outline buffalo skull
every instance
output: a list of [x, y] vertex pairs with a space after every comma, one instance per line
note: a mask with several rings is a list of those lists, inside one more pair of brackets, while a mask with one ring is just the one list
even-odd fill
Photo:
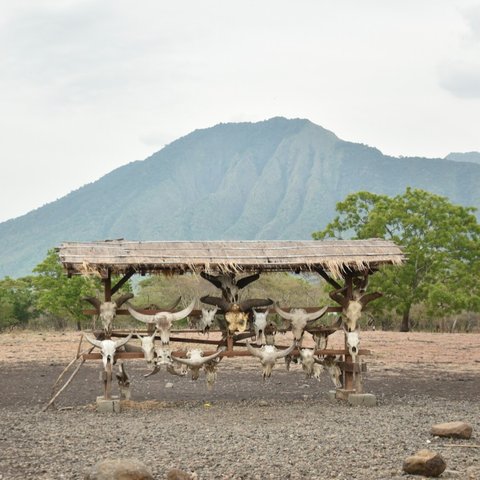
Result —
[[192, 374], [192, 380], [197, 380], [199, 377], [199, 372], [201, 367], [205, 364], [217, 358], [224, 350], [224, 348], [219, 350], [213, 354], [206, 357], [203, 356], [203, 351], [199, 349], [195, 349], [189, 350], [186, 354], [186, 358], [172, 357], [174, 361], [187, 366], [191, 370]]
[[132, 317], [142, 322], [149, 324], [156, 324], [156, 329], [158, 330], [162, 344], [165, 345], [169, 344], [170, 330], [173, 322], [181, 320], [189, 315], [193, 309], [196, 301], [194, 299], [189, 306], [182, 310], [174, 313], [165, 311], [150, 315], [141, 313], [135, 310], [128, 304], [127, 308]]
[[203, 333], [208, 332], [213, 324], [214, 320], [215, 320], [215, 316], [218, 310], [218, 306], [213, 309], [206, 309], [202, 308], [202, 312], [199, 324], [199, 328], [201, 329]]
[[290, 323], [292, 332], [295, 340], [300, 342], [303, 336], [304, 330], [308, 323], [312, 323], [319, 318], [324, 315], [328, 308], [327, 306], [320, 309], [316, 311], [311, 313], [307, 313], [304, 309], [298, 309], [300, 308], [292, 309], [289, 313], [279, 308], [279, 307], [275, 302], [274, 306], [275, 310], [279, 315]]
[[121, 296], [114, 301], [102, 302], [98, 299], [94, 297], [85, 297], [84, 300], [92, 304], [96, 309], [102, 322], [102, 325], [107, 336], [111, 336], [112, 325], [113, 321], [116, 316], [117, 309], [121, 307], [125, 302], [133, 297], [133, 293], [128, 293]]
[[153, 362], [156, 356], [154, 341], [155, 342], [156, 331], [151, 335], [141, 336], [136, 333], [137, 338], [140, 339], [142, 352], [144, 353], [144, 357], [147, 363], [150, 364]]
[[345, 339], [346, 345], [353, 362], [355, 363], [357, 354], [358, 356], [359, 350], [360, 341], [359, 334], [359, 330], [357, 329], [353, 331], [349, 331], [345, 329]]
[[86, 334], [85, 333], [85, 337], [88, 342], [94, 346], [100, 348], [103, 364], [106, 370], [108, 364], [112, 365], [116, 363], [115, 354], [116, 350], [120, 347], [124, 345], [132, 338], [132, 334], [130, 334], [126, 337], [122, 339], [115, 341], [109, 340], [98, 340]]
[[286, 349], [278, 350], [275, 346], [271, 345], [265, 345], [260, 348], [255, 348], [246, 340], [246, 346], [249, 352], [254, 356], [260, 359], [261, 364], [263, 368], [262, 369], [263, 379], [271, 376], [272, 371], [277, 359], [285, 357], [293, 352], [296, 346], [296, 342]]

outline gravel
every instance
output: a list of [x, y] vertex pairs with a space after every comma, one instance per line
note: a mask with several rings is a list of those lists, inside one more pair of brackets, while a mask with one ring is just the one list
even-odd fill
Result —
[[[287, 402], [271, 400], [242, 401], [128, 402], [122, 414], [97, 414], [91, 405], [58, 411], [41, 412], [40, 407], [10, 407], [0, 410], [1, 425], [0, 444], [0, 479], [82, 479], [87, 468], [103, 458], [135, 457], [144, 461], [151, 469], [156, 479], [164, 479], [168, 470], [173, 467], [197, 472], [199, 479], [331, 479], [359, 480], [416, 478], [401, 473], [403, 459], [423, 447], [442, 453], [447, 462], [447, 470], [441, 478], [480, 479], [479, 449], [449, 445], [479, 444], [474, 437], [480, 426], [480, 406], [478, 402], [444, 400], [421, 396], [410, 396], [382, 400], [379, 406], [371, 408], [349, 406], [344, 403], [330, 402], [323, 393], [315, 398]], [[465, 420], [473, 425], [474, 435], [471, 441], [433, 438], [429, 433], [432, 424], [457, 419]]]

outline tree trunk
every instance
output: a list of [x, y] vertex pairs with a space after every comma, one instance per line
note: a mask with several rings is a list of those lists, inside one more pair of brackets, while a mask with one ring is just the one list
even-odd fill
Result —
[[402, 320], [400, 328], [400, 332], [409, 332], [410, 330], [410, 316], [409, 318], [410, 311], [410, 306], [408, 306], [403, 313]]
[[77, 330], [80, 331], [82, 330], [81, 322], [78, 318], [76, 322], [77, 328]]

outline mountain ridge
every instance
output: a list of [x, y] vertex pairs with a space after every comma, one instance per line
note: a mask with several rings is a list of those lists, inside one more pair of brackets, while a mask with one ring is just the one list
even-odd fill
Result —
[[401, 193], [406, 187], [421, 188], [449, 197], [452, 203], [480, 207], [480, 165], [443, 159], [387, 156], [374, 147], [342, 140], [333, 133], [305, 119], [289, 119], [275, 117], [262, 122], [224, 123], [205, 129], [199, 129], [174, 141], [145, 159], [131, 162], [57, 200], [17, 218], [0, 223], [0, 275], [24, 275], [45, 257], [47, 250], [63, 241], [102, 240], [108, 238], [126, 238], [130, 240], [175, 240], [308, 239], [313, 231], [323, 228], [334, 216], [335, 204], [348, 194], [361, 190], [391, 195]]

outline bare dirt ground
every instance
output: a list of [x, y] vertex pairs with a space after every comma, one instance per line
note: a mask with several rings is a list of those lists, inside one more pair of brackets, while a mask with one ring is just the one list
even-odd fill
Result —
[[[259, 363], [251, 358], [224, 359], [220, 364], [217, 383], [212, 391], [208, 391], [203, 376], [196, 382], [162, 372], [149, 378], [142, 377], [150, 370], [142, 360], [128, 361], [127, 368], [133, 379], [132, 402], [124, 403], [125, 411], [118, 415], [99, 415], [93, 408], [95, 397], [103, 393], [99, 379], [100, 361], [88, 361], [56, 404], [61, 410], [41, 411], [50, 397], [53, 381], [77, 352], [79, 332], [17, 332], [0, 335], [0, 480], [28, 479], [81, 479], [86, 468], [105, 457], [133, 456], [144, 460], [158, 479], [164, 478], [168, 468], [177, 467], [198, 472], [199, 479], [390, 479], [411, 478], [401, 474], [403, 458], [422, 448], [438, 451], [446, 458], [448, 466], [442, 478], [480, 479], [480, 334], [439, 334], [362, 331], [362, 348], [372, 350], [364, 380], [365, 391], [377, 394], [379, 406], [372, 408], [351, 407], [343, 403], [329, 401], [325, 393], [333, 387], [325, 375], [320, 382], [304, 377], [299, 366], [293, 365], [289, 373], [280, 361], [269, 380], [263, 383]], [[428, 435], [432, 423], [464, 419], [475, 427], [472, 440], [440, 440]], [[336, 333], [329, 346], [342, 346], [342, 334]]]

